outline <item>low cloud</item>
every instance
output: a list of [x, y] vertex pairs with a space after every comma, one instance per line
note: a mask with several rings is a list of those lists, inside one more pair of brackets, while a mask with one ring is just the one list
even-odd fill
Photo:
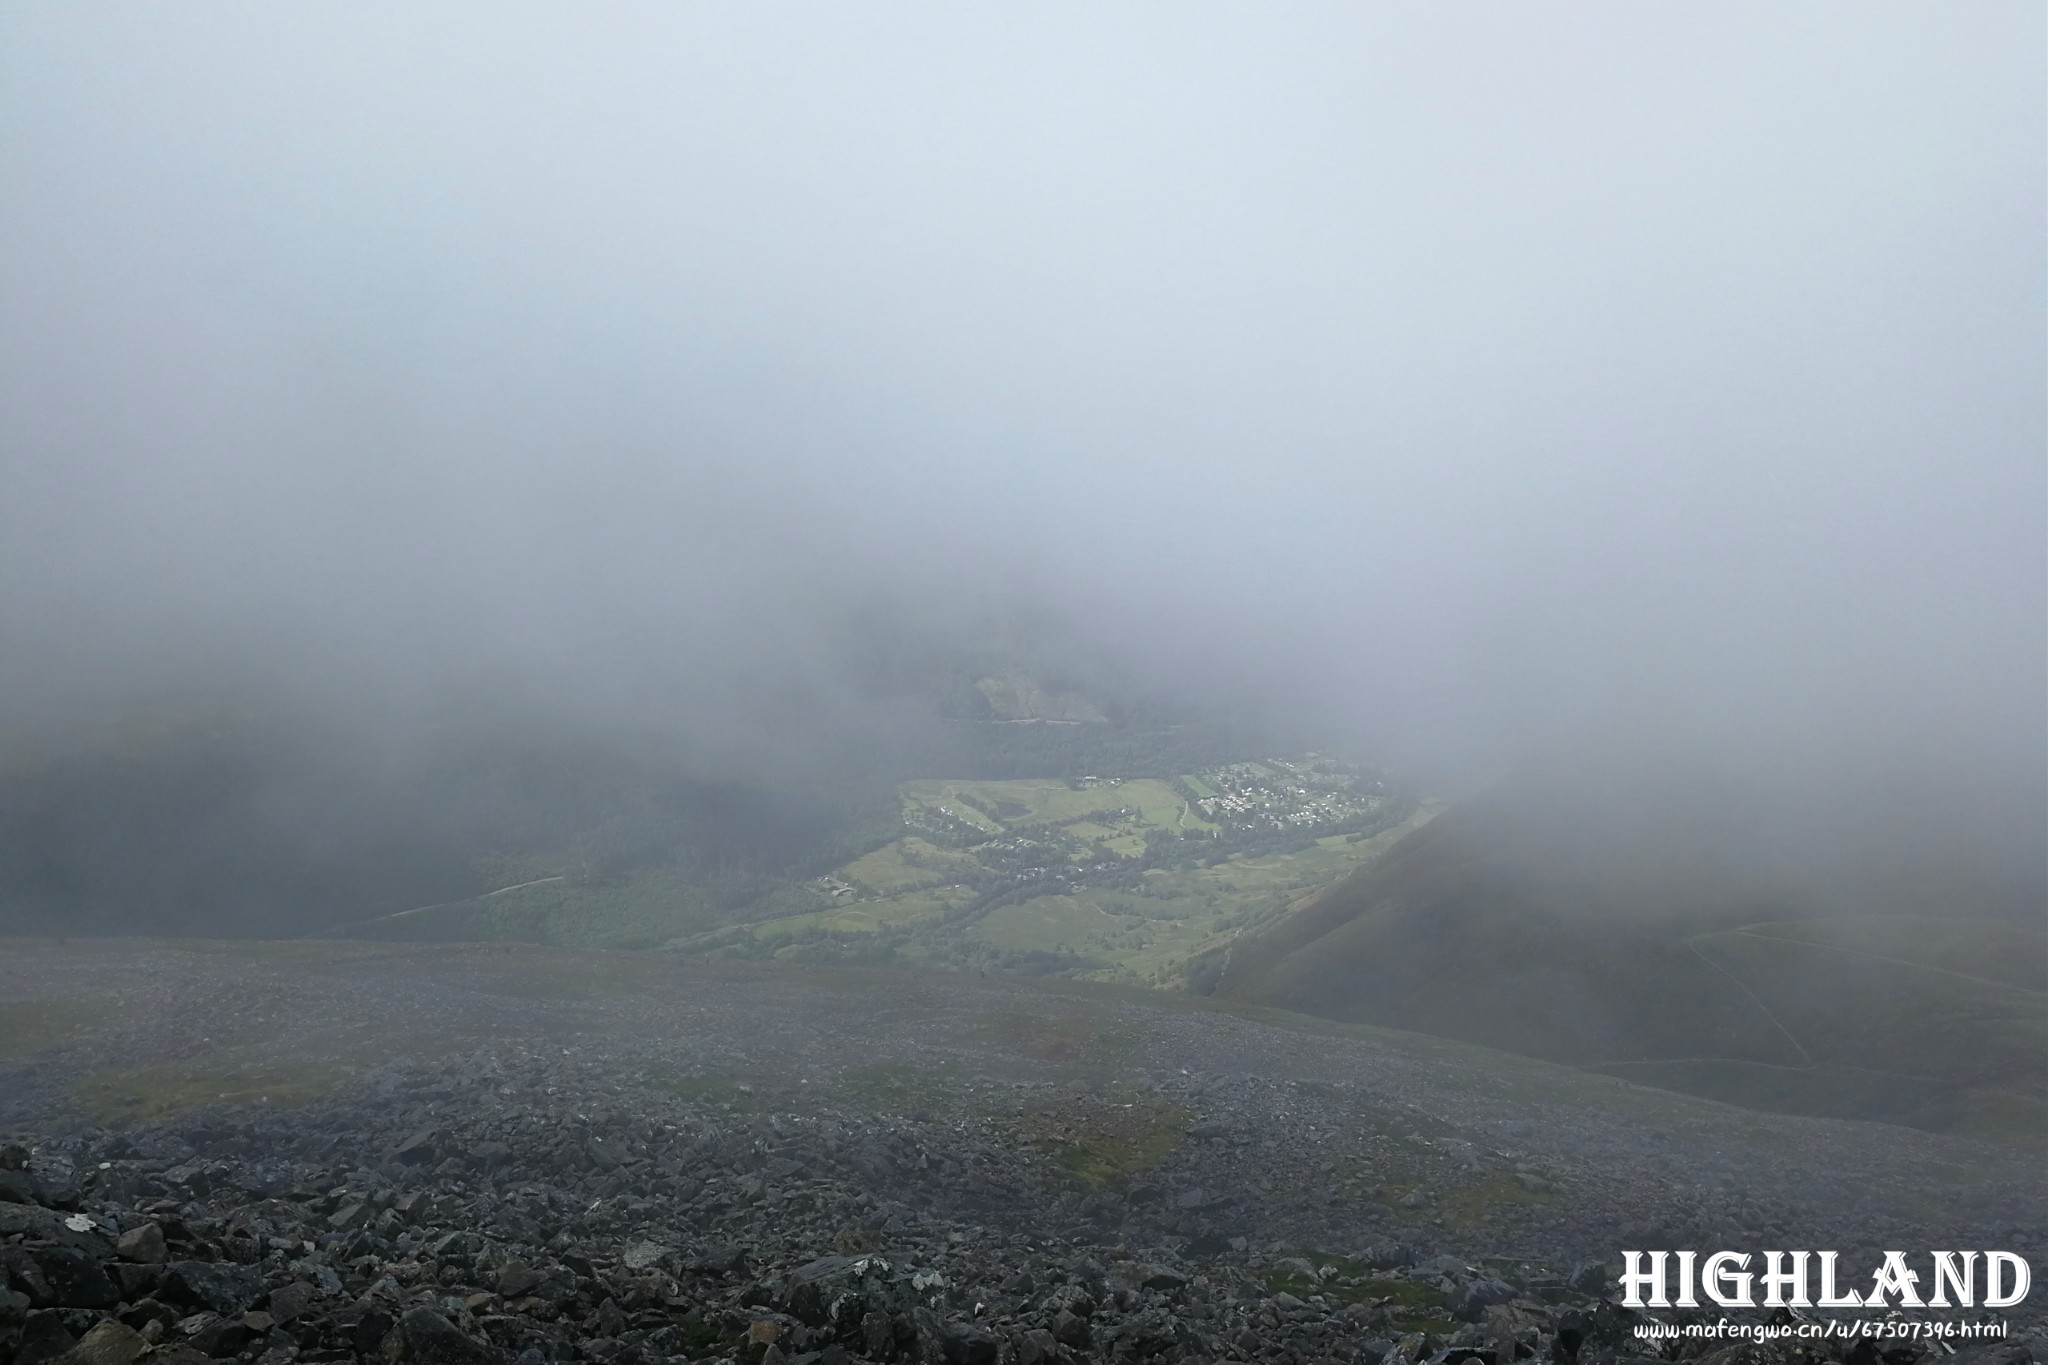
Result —
[[760, 706], [775, 687], [829, 709], [847, 622], [875, 610], [932, 630], [1020, 604], [1065, 619], [1162, 684], [1259, 699], [1425, 768], [1474, 777], [1565, 754], [1659, 752], [1775, 773], [1802, 792], [1930, 782], [2025, 823], [2041, 784], [2044, 637], [2041, 16], [2030, 9], [1503, 13], [1481, 31], [1432, 9], [1040, 8], [1032, 11], [399, 8], [15, 11], [0, 55], [0, 413], [0, 668], [16, 726], [78, 697], [223, 677], [339, 697], [428, 695], [465, 676], [508, 678], [579, 715], [663, 715], [709, 743], [807, 743]]

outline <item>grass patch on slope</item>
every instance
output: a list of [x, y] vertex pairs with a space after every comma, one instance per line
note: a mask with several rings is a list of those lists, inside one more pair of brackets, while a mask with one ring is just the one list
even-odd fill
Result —
[[946, 1112], [955, 1106], [955, 1077], [937, 1068], [878, 1064], [846, 1069], [831, 1085], [832, 1094], [855, 1102], [868, 1111], [914, 1117], [926, 1117]]
[[339, 927], [331, 932], [334, 937], [404, 942], [506, 941], [581, 948], [647, 948], [776, 915], [817, 909], [823, 898], [810, 888], [760, 878], [705, 881], [671, 868], [650, 868], [619, 877], [583, 882], [557, 879]]
[[348, 1076], [347, 1068], [325, 1061], [295, 1064], [217, 1059], [156, 1064], [135, 1069], [101, 1071], [82, 1078], [73, 1088], [74, 1097], [96, 1121], [110, 1128], [131, 1128], [156, 1123], [177, 1114], [217, 1104], [264, 1104], [288, 1107], [306, 1103], [328, 1092]]
[[2040, 1078], [2048, 1072], [2048, 994], [1838, 944], [1812, 944], [1740, 930], [1698, 935], [1688, 941], [1695, 950], [1743, 986], [1817, 1063], [1955, 1083], [2000, 1086], [2025, 1076], [2041, 1094]]
[[59, 1045], [96, 1022], [104, 1021], [108, 1010], [81, 1002], [56, 1000], [0, 1005], [0, 1059], [24, 1056]]
[[543, 1002], [595, 1002], [629, 997], [660, 989], [669, 984], [662, 974], [650, 969], [651, 960], [627, 953], [564, 962], [540, 958], [507, 970], [502, 969], [482, 974], [475, 987], [484, 994]]
[[1058, 1016], [1014, 1012], [985, 1015], [977, 1023], [978, 1036], [1048, 1062], [1116, 1064], [1129, 1056], [1137, 1042], [1130, 1029], [1107, 1026], [1099, 1019], [1067, 1015]]
[[1512, 1176], [1502, 1173], [1478, 1182], [1457, 1187], [1446, 1192], [1441, 1201], [1445, 1219], [1454, 1226], [1463, 1229], [1477, 1228], [1489, 1222], [1492, 1215], [1505, 1208], [1539, 1206], [1554, 1202], [1555, 1195], [1549, 1190], [1535, 1191], [1526, 1188]]
[[2048, 990], [2048, 926], [2040, 922], [1958, 916], [1859, 915], [1766, 921], [1743, 926], [1747, 934], [1836, 950], [1854, 956], [1889, 958], [1914, 965], [2033, 991]]
[[1314, 1294], [1336, 1304], [1381, 1303], [1387, 1307], [1394, 1328], [1401, 1332], [1452, 1333], [1458, 1326], [1447, 1318], [1448, 1294], [1435, 1286], [1402, 1279], [1376, 1277], [1369, 1267], [1350, 1258], [1314, 1250], [1288, 1252], [1288, 1260], [1303, 1262], [1314, 1268], [1314, 1274], [1298, 1265], [1284, 1265], [1261, 1273], [1256, 1277], [1272, 1295], [1284, 1292], [1305, 1300]]
[[1154, 1099], [1144, 1098], [1083, 1113], [1027, 1116], [1021, 1125], [1028, 1139], [1055, 1167], [1097, 1189], [1113, 1187], [1161, 1164], [1180, 1144], [1193, 1117], [1187, 1109]]
[[1891, 1123], [2048, 1151], [2048, 1103], [2027, 1095], [1986, 1088], [1964, 1088], [1954, 1084], [1851, 1067], [1788, 1068], [1726, 1059], [1698, 1059], [1614, 1064], [1588, 1069], [1642, 1085], [1774, 1113]]

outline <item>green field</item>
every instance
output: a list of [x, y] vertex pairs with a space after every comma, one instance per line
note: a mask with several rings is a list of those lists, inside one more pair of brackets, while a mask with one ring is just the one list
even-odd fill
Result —
[[1148, 870], [1139, 891], [1101, 890], [1038, 897], [991, 911], [968, 932], [995, 947], [1015, 951], [1071, 954], [1097, 965], [1074, 973], [1082, 979], [1176, 985], [1182, 966], [1191, 958], [1227, 942], [1246, 929], [1285, 914], [1293, 902], [1377, 855], [1379, 847], [1335, 838], [1298, 852], [1253, 858], [1237, 857], [1212, 867]]
[[972, 857], [936, 846], [914, 835], [893, 842], [844, 866], [837, 875], [875, 896], [889, 896], [915, 889], [946, 884], [973, 873], [978, 865]]
[[941, 887], [855, 903], [837, 908], [759, 922], [747, 927], [746, 932], [759, 942], [784, 942], [814, 933], [841, 935], [875, 934], [883, 930], [908, 927], [942, 916], [945, 912], [973, 899], [973, 893], [957, 887]]
[[1128, 980], [1165, 984], [1175, 968], [1192, 954], [1230, 936], [1232, 912], [1171, 915], [1172, 906], [1153, 907], [1139, 898], [1088, 895], [1042, 897], [992, 912], [975, 927], [975, 934], [996, 946], [1016, 951], [1066, 954], [1091, 965], [1075, 974], [1083, 979]]
[[1166, 782], [1154, 779], [1134, 779], [1077, 788], [1063, 780], [1032, 779], [1008, 781], [916, 781], [903, 787], [907, 814], [923, 808], [945, 811], [994, 833], [1035, 833], [1084, 825], [1101, 832], [1090, 837], [1104, 844], [1121, 838], [1142, 837], [1146, 829], [1211, 828], [1200, 821], [1188, 822], [1187, 802]]
[[1064, 895], [1049, 895], [994, 910], [981, 919], [977, 932], [988, 941], [1009, 949], [1059, 951], [1084, 954], [1107, 934], [1118, 930], [1120, 920], [1106, 913], [1094, 899]]
[[[771, 912], [740, 916], [726, 926], [670, 940], [679, 950], [826, 961], [849, 953], [864, 961], [896, 960], [1177, 987], [1189, 960], [1287, 912], [1294, 901], [1369, 861], [1441, 807], [1429, 803], [1391, 830], [1357, 822], [1384, 807], [1381, 799], [1353, 786], [1349, 770], [1311, 758], [1301, 762], [1242, 763], [1173, 780], [1105, 777], [910, 781], [899, 788], [904, 834], [779, 897]], [[1226, 791], [1241, 805], [1221, 822], [1203, 817], [1184, 792], [1213, 803]], [[1317, 799], [1349, 802], [1339, 810], [1307, 804]], [[1314, 837], [1317, 824], [1353, 830]]]

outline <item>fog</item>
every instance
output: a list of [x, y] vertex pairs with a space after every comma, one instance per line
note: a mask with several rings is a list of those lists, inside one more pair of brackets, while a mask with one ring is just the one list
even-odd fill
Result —
[[[1472, 10], [1434, 6], [689, 6], [9, 7], [0, 29], [0, 684], [13, 728], [31, 733], [62, 704], [201, 680], [407, 704], [466, 678], [508, 678], [575, 715], [658, 714], [714, 746], [783, 748], [863, 717], [834, 684], [847, 623], [876, 612], [936, 630], [1022, 606], [1062, 621], [1159, 685], [1257, 700], [1453, 782], [1564, 754], [1658, 754], [1755, 770], [1809, 793], [1928, 782], [2008, 814], [2016, 847], [2037, 855], [2044, 702], [2044, 19], [2036, 6], [1590, 6]], [[809, 720], [762, 712], [766, 692], [800, 700]]]

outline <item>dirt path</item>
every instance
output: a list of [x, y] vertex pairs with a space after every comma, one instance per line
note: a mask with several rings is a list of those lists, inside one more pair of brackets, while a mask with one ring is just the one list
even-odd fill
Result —
[[1775, 1014], [1739, 977], [1701, 952], [1693, 940], [1688, 939], [1685, 946], [1704, 963], [1731, 981], [1756, 1007], [1786, 1039], [1799, 1054], [1808, 1068], [1816, 1065], [1812, 1056]]
[[1751, 929], [1734, 929], [1725, 933], [1771, 942], [1783, 943], [1825, 952], [1838, 952], [1851, 954], [1919, 970], [1957, 978], [1981, 986], [1991, 986], [2003, 989], [2025, 991], [2026, 987], [1951, 969], [1894, 957], [1844, 945], [1815, 942], [1759, 933]]
[[460, 901], [438, 903], [390, 913], [309, 935], [307, 937], [321, 937], [330, 935], [342, 930], [353, 930], [366, 926], [410, 917], [431, 911], [466, 905], [535, 886], [566, 881], [566, 877], [557, 875], [533, 880], [497, 889]]

